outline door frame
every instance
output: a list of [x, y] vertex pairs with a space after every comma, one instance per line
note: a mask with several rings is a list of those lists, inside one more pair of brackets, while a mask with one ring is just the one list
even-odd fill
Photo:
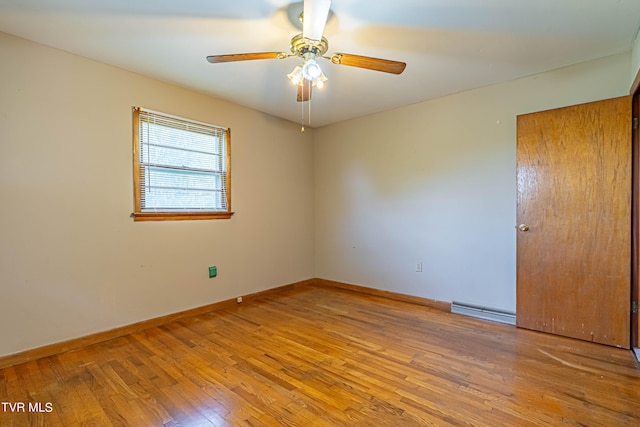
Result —
[[[631, 239], [632, 243], [631, 260], [632, 258], [631, 273], [631, 301], [640, 301], [640, 291], [640, 198], [640, 126], [633, 126], [632, 135], [632, 228], [632, 234]], [[640, 70], [638, 70], [630, 91], [632, 98], [632, 120], [637, 120], [640, 115]], [[637, 312], [631, 314], [631, 348], [638, 348], [640, 339], [640, 317]]]

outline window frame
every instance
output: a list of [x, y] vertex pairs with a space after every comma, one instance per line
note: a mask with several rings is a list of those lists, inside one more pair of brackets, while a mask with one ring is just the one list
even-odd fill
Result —
[[[133, 141], [133, 155], [134, 211], [132, 214], [134, 221], [155, 221], [178, 220], [198, 220], [229, 219], [235, 213], [231, 211], [231, 136], [230, 128], [226, 128], [210, 124], [139, 107], [132, 107]], [[143, 212], [141, 204], [142, 199], [141, 178], [140, 149], [140, 137], [139, 133], [140, 127], [140, 112], [142, 111], [182, 121], [202, 125], [226, 129], [225, 154], [225, 183], [226, 211], [163, 211]]]

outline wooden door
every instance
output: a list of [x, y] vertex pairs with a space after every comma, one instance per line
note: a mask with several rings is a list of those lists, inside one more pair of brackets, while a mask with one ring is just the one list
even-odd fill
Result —
[[517, 326], [629, 349], [630, 342], [631, 192], [631, 97], [623, 97], [602, 101], [518, 116], [517, 121], [517, 295], [516, 311]]

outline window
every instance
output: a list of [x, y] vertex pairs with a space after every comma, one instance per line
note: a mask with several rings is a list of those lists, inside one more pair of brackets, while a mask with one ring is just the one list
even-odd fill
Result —
[[232, 214], [230, 207], [230, 129], [220, 127], [135, 107], [133, 111], [134, 156], [134, 194], [135, 210], [133, 215], [135, 221], [154, 220], [215, 219], [230, 218]]

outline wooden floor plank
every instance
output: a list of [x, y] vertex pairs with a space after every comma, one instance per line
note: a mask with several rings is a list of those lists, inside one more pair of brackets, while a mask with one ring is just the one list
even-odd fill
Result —
[[254, 299], [249, 303], [193, 316], [91, 346], [0, 370], [0, 402], [52, 405], [52, 412], [12, 411], [0, 408], [0, 426], [36, 425], [165, 426], [203, 425], [208, 426], [490, 426], [640, 426], [640, 372], [632, 352], [442, 312], [428, 307], [330, 287], [309, 285]]

